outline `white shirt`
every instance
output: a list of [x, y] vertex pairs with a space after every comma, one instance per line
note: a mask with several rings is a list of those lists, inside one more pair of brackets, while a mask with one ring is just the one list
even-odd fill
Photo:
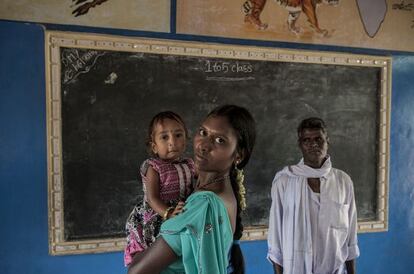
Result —
[[318, 259], [317, 255], [318, 241], [318, 227], [319, 223], [318, 221], [319, 217], [320, 205], [320, 193], [314, 193], [308, 184], [308, 189], [309, 211], [311, 230], [312, 252], [313, 255], [312, 260], [313, 258], [312, 265], [312, 270], [313, 274], [317, 268]]
[[[359, 256], [359, 249], [357, 245], [357, 219], [352, 180], [345, 172], [331, 167], [330, 157], [320, 169], [313, 169], [303, 164], [303, 159], [298, 165], [286, 167], [281, 171], [277, 173], [274, 179], [271, 192], [272, 198], [272, 203], [269, 220], [268, 243], [268, 259], [282, 266], [285, 274], [341, 274], [345, 272], [345, 261], [352, 260]], [[312, 198], [309, 194], [310, 189], [307, 182], [307, 178], [320, 178], [319, 208], [312, 204]], [[313, 209], [311, 214], [311, 205]]]

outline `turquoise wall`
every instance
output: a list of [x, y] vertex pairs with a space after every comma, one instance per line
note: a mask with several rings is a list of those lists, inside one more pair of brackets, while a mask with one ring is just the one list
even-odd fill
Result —
[[[59, 256], [49, 256], [48, 248], [46, 125], [45, 73], [44, 68], [44, 29], [40, 25], [0, 21], [0, 273], [27, 274], [50, 274], [54, 273], [67, 274], [97, 273], [104, 274], [125, 273], [121, 252], [98, 254]], [[414, 273], [414, 264], [410, 262], [414, 256], [414, 118], [414, 54], [407, 54], [374, 50], [341, 48], [335, 47], [267, 42], [144, 32], [137, 32], [53, 26], [46, 26], [50, 29], [60, 29], [109, 33], [123, 35], [178, 39], [277, 47], [343, 51], [343, 52], [388, 55], [393, 57], [393, 79], [391, 142], [389, 232], [378, 233], [359, 234], [361, 255], [357, 262], [358, 272], [368, 274], [390, 273], [395, 274]], [[265, 259], [267, 246], [265, 241], [253, 241], [241, 243], [246, 260], [248, 274], [261, 274], [272, 273], [272, 269]]]

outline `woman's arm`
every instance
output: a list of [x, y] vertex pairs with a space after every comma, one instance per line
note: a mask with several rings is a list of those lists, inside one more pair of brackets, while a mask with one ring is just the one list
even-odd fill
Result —
[[158, 273], [172, 263], [178, 259], [178, 258], [174, 252], [162, 237], [158, 237], [152, 246], [143, 252], [135, 254], [132, 262], [128, 268], [128, 274], [153, 274]]

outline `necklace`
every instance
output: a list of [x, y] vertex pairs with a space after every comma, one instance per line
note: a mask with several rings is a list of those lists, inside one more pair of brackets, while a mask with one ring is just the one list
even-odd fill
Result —
[[202, 185], [200, 181], [198, 181], [196, 186], [199, 190], [200, 189], [204, 188], [209, 185], [218, 183], [222, 183], [230, 179], [230, 175], [226, 175], [224, 176], [215, 178]]

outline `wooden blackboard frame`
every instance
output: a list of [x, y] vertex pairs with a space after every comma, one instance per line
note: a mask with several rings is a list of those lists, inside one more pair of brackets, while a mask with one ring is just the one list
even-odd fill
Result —
[[[124, 238], [110, 238], [89, 240], [69, 241], [65, 240], [64, 233], [65, 225], [63, 215], [63, 195], [64, 183], [62, 175], [62, 138], [61, 93], [61, 62], [60, 47], [71, 48], [148, 53], [168, 55], [179, 55], [218, 58], [226, 58], [236, 60], [257, 60], [269, 62], [284, 62], [367, 67], [376, 67], [381, 69], [381, 79], [378, 85], [380, 90], [378, 110], [379, 111], [378, 140], [372, 140], [378, 143], [377, 192], [377, 211], [375, 220], [358, 222], [358, 232], [369, 232], [386, 231], [388, 227], [388, 195], [389, 173], [390, 143], [391, 72], [391, 58], [379, 56], [358, 55], [330, 52], [322, 52], [227, 45], [219, 45], [203, 43], [160, 40], [129, 38], [115, 36], [47, 31], [45, 36], [46, 66], [46, 84], [48, 171], [48, 206], [49, 238], [49, 252], [53, 255], [75, 254], [105, 252], [122, 250], [126, 244]], [[246, 227], [243, 240], [258, 240], [265, 239], [267, 235], [267, 227]]]

